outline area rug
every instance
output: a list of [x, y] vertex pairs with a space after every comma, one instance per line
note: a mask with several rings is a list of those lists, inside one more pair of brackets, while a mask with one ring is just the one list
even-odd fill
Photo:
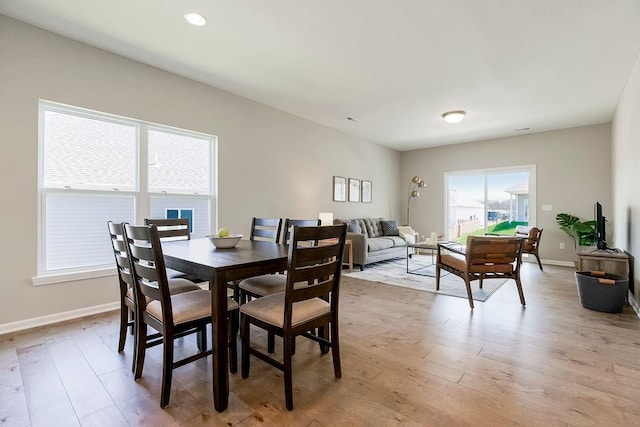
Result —
[[[432, 263], [432, 258], [428, 255], [413, 255], [409, 262], [409, 270], [420, 274], [407, 273], [407, 259], [396, 259], [370, 264], [361, 272], [357, 266], [352, 273], [342, 272], [349, 277], [377, 282], [390, 285], [403, 287], [445, 295], [467, 299], [466, 285], [462, 279], [443, 270], [441, 271], [440, 290], [436, 291], [436, 279], [427, 275], [435, 276], [435, 267]], [[471, 283], [473, 300], [484, 302], [508, 280], [502, 279], [492, 279], [483, 281], [483, 289], [479, 289], [478, 280]]]

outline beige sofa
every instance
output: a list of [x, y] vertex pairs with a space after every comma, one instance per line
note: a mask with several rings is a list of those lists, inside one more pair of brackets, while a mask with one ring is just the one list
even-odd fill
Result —
[[383, 229], [382, 224], [383, 218], [356, 218], [358, 219], [345, 220], [339, 219], [334, 220], [335, 224], [347, 223], [348, 227], [347, 238], [352, 241], [353, 259], [353, 264], [359, 266], [362, 271], [366, 265], [385, 260], [396, 258], [405, 258], [407, 254], [407, 243], [405, 239], [399, 235], [385, 235]]

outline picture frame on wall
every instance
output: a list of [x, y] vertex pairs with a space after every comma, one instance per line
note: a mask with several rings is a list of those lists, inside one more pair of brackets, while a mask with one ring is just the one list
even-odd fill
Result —
[[362, 180], [361, 183], [361, 201], [364, 203], [371, 203], [372, 201], [372, 182], [368, 180]]
[[335, 176], [333, 178], [333, 200], [340, 202], [346, 202], [347, 198], [347, 180], [345, 177]]
[[349, 202], [360, 202], [360, 180], [358, 179], [349, 178]]

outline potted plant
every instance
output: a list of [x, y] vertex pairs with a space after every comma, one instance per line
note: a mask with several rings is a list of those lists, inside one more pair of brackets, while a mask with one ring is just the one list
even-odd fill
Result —
[[571, 237], [574, 242], [574, 247], [576, 250], [578, 245], [583, 246], [594, 246], [597, 240], [596, 222], [592, 220], [588, 221], [581, 221], [578, 217], [565, 213], [556, 214], [556, 220], [561, 230], [565, 231]]

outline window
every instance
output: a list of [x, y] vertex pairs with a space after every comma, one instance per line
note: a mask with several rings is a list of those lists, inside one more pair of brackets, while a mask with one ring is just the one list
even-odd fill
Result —
[[[68, 106], [40, 101], [40, 160], [39, 164], [40, 208], [39, 276], [95, 271], [113, 267], [113, 255], [106, 227], [107, 221], [141, 223], [143, 217], [188, 217], [194, 238], [209, 235], [213, 219], [211, 206], [215, 201], [213, 191], [215, 173], [214, 169], [215, 137], [176, 129]], [[38, 283], [51, 283], [45, 279]]]
[[517, 225], [526, 225], [530, 222], [535, 223], [534, 212], [529, 212], [529, 204], [535, 207], [535, 166], [520, 166], [504, 168], [447, 173], [445, 178], [448, 198], [446, 217], [447, 239], [465, 242], [468, 234], [483, 234], [487, 233], [513, 235]]

